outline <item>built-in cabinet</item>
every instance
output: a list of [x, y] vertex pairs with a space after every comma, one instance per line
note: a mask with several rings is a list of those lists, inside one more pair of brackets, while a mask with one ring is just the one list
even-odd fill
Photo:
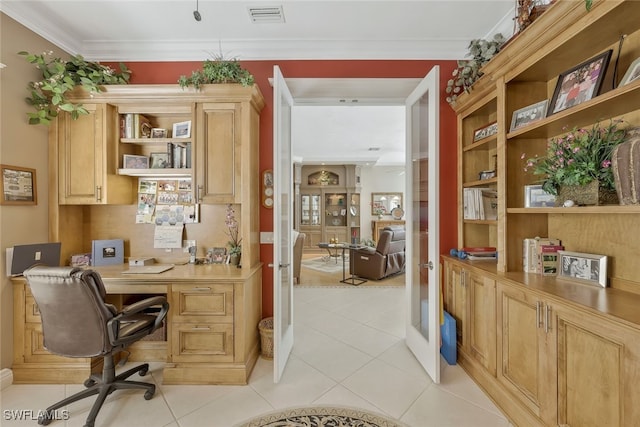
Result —
[[[635, 1], [594, 1], [592, 10], [586, 11], [583, 2], [557, 0], [531, 25], [509, 42], [483, 69], [484, 76], [475, 83], [470, 93], [461, 95], [454, 107], [458, 117], [458, 247], [496, 246], [498, 253], [497, 261], [467, 261], [443, 255], [445, 270], [445, 307], [457, 319], [459, 363], [490, 396], [516, 426], [636, 426], [640, 415], [634, 402], [638, 400], [640, 317], [636, 308], [640, 302], [640, 266], [632, 254], [640, 253], [639, 205], [558, 208], [554, 207], [525, 208], [524, 186], [537, 183], [540, 177], [525, 171], [524, 159], [545, 153], [547, 140], [574, 127], [588, 127], [599, 121], [623, 118], [629, 126], [640, 126], [640, 80], [617, 86], [626, 69], [640, 56], [640, 3]], [[608, 288], [603, 288], [522, 272], [522, 241], [537, 236], [559, 238], [568, 251], [608, 255]], [[513, 112], [552, 97], [559, 75], [611, 48], [614, 52], [600, 92], [593, 99], [510, 131]], [[464, 220], [464, 189], [487, 187], [498, 193], [498, 220]], [[475, 131], [496, 122], [497, 133], [479, 139]], [[479, 173], [495, 169], [495, 177]]]

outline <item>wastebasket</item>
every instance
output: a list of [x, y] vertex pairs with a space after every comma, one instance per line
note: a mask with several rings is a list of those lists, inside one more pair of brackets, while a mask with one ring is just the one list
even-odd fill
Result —
[[261, 320], [258, 325], [260, 334], [261, 342], [261, 357], [268, 359], [273, 359], [274, 352], [273, 333], [273, 317], [269, 317]]

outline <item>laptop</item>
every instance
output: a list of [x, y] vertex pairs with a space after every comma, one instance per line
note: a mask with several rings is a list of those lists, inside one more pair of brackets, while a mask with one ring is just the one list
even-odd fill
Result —
[[60, 266], [61, 250], [61, 242], [55, 242], [53, 243], [45, 243], [22, 245], [17, 245], [13, 247], [13, 251], [10, 272], [12, 277], [21, 276], [25, 270], [37, 264], [52, 266]]

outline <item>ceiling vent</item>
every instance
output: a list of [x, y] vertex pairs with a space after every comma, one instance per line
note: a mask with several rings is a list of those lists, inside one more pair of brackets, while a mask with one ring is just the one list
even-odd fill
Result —
[[248, 10], [250, 18], [253, 23], [285, 23], [284, 16], [282, 6], [249, 6]]
[[379, 147], [372, 147], [368, 148], [368, 151], [380, 151], [381, 148]]

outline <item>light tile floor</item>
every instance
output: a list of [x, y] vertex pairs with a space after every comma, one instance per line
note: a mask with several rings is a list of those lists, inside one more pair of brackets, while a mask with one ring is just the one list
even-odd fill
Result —
[[[442, 360], [441, 384], [434, 384], [423, 370], [404, 343], [404, 289], [399, 287], [381, 288], [364, 288], [296, 287], [295, 292], [295, 347], [279, 384], [273, 384], [271, 361], [260, 358], [246, 386], [218, 386], [162, 385], [162, 364], [152, 364], [151, 375], [144, 378], [158, 384], [156, 395], [149, 401], [143, 400], [142, 393], [135, 391], [117, 391], [110, 396], [97, 418], [96, 427], [229, 427], [260, 414], [283, 408], [314, 404], [338, 405], [363, 408], [397, 418], [412, 427], [508, 427], [508, 421], [458, 365], [451, 366]], [[19, 421], [13, 419], [20, 409], [36, 412], [51, 403], [79, 390], [83, 385], [11, 385], [1, 392], [2, 427], [37, 425], [32, 419]], [[92, 399], [70, 405], [70, 420], [52, 422], [51, 427], [83, 427]]]

